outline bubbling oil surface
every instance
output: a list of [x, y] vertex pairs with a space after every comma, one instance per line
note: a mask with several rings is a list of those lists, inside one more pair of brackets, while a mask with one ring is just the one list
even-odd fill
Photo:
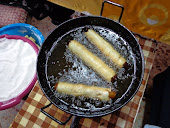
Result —
[[[126, 70], [123, 68], [120, 69], [108, 58], [87, 39], [84, 32], [85, 27], [80, 27], [68, 32], [55, 42], [53, 46], [48, 54], [47, 59], [47, 65], [46, 69], [47, 73], [47, 78], [50, 84], [49, 85], [55, 94], [55, 96], [65, 103], [75, 108], [79, 109], [92, 110], [96, 110], [109, 107], [112, 104], [121, 98], [123, 94], [127, 91], [128, 88], [131, 83], [132, 79], [135, 79], [134, 70], [135, 64], [135, 60], [131, 48], [125, 40], [124, 40], [118, 35], [112, 31], [103, 27], [97, 26], [91, 26], [89, 27], [95, 31], [107, 41], [126, 59], [129, 66]], [[73, 54], [68, 48], [68, 44], [70, 40], [75, 40], [82, 44], [90, 51], [104, 61], [107, 65], [115, 70], [117, 74], [117, 78], [114, 83], [106, 81], [92, 70], [92, 69], [85, 65], [83, 61]], [[117, 95], [115, 99], [111, 100], [111, 98], [108, 102], [104, 102], [97, 99], [88, 98], [81, 96], [76, 97], [65, 94], [58, 93], [57, 91], [54, 91], [54, 85], [59, 82], [59, 81], [78, 84], [84, 84], [90, 86], [97, 86], [106, 88], [110, 88], [113, 90], [117, 91]]]

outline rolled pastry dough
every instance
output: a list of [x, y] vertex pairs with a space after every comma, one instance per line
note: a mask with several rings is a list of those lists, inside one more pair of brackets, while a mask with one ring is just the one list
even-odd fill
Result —
[[93, 30], [92, 29], [88, 29], [88, 30], [89, 31], [85, 32], [86, 36], [99, 50], [105, 55], [109, 58], [121, 68], [122, 68], [124, 63], [126, 62], [125, 58], [122, 57], [111, 45], [111, 44], [106, 41], [98, 34]]
[[81, 44], [78, 42], [74, 40], [70, 41], [70, 42], [68, 46], [71, 51], [77, 56], [81, 59], [90, 67], [101, 76], [106, 80], [110, 82], [115, 75], [116, 74], [113, 69], [108, 66], [101, 60], [88, 50]]
[[57, 92], [62, 93], [63, 93], [75, 96], [82, 96], [90, 98], [95, 98], [99, 99], [103, 101], [107, 101], [111, 98], [112, 100], [116, 95], [115, 91], [110, 90], [112, 89], [99, 87], [93, 86], [89, 86], [82, 84], [73, 84], [64, 82], [60, 82], [55, 85], [55, 89], [57, 89]]

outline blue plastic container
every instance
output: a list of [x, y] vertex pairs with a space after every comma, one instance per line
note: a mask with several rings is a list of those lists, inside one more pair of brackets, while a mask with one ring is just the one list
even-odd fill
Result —
[[40, 31], [35, 27], [31, 25], [24, 23], [14, 23], [16, 24], [12, 24], [5, 26], [1, 28], [0, 29], [0, 35], [6, 34], [11, 35], [15, 35], [24, 36], [28, 35], [28, 36], [33, 38], [35, 39], [35, 43], [40, 46], [41, 46], [42, 42], [43, 44], [44, 38], [44, 37]]

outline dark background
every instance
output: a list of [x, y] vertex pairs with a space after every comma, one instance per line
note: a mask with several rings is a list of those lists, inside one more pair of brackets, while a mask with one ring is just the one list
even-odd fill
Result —
[[11, 6], [20, 7], [26, 10], [29, 14], [29, 15], [34, 16], [37, 20], [41, 20], [46, 17], [48, 16], [52, 19], [52, 23], [57, 24], [55, 25], [62, 23], [62, 22], [68, 20], [66, 19], [70, 19], [70, 15], [74, 13], [74, 11], [58, 5], [52, 3], [47, 1], [48, 0], [0, 0], [0, 4], [7, 5]]

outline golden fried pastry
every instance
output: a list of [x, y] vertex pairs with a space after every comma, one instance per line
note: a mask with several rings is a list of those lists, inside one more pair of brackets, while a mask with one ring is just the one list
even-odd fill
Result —
[[83, 60], [84, 63], [85, 61], [85, 64], [91, 68], [97, 73], [101, 76], [106, 80], [110, 82], [115, 75], [116, 74], [114, 70], [107, 65], [101, 60], [96, 56], [88, 50], [87, 49], [87, 48], [83, 46], [83, 45], [78, 42], [74, 40], [70, 41], [70, 42], [68, 46], [71, 51], [79, 58]]
[[121, 68], [123, 67], [123, 66], [126, 62], [125, 58], [124, 58], [114, 49], [110, 43], [105, 40], [97, 33], [93, 30], [92, 29], [88, 29], [87, 33], [86, 31], [85, 33], [86, 37], [98, 48], [101, 52], [109, 58], [117, 65]]
[[82, 84], [73, 84], [64, 82], [60, 82], [55, 85], [55, 89], [58, 91], [56, 92], [63, 93], [75, 96], [83, 96], [89, 98], [96, 98], [103, 101], [107, 101], [111, 98], [112, 99], [116, 96], [116, 92], [111, 90], [112, 89], [99, 87], [93, 86], [89, 86]]

